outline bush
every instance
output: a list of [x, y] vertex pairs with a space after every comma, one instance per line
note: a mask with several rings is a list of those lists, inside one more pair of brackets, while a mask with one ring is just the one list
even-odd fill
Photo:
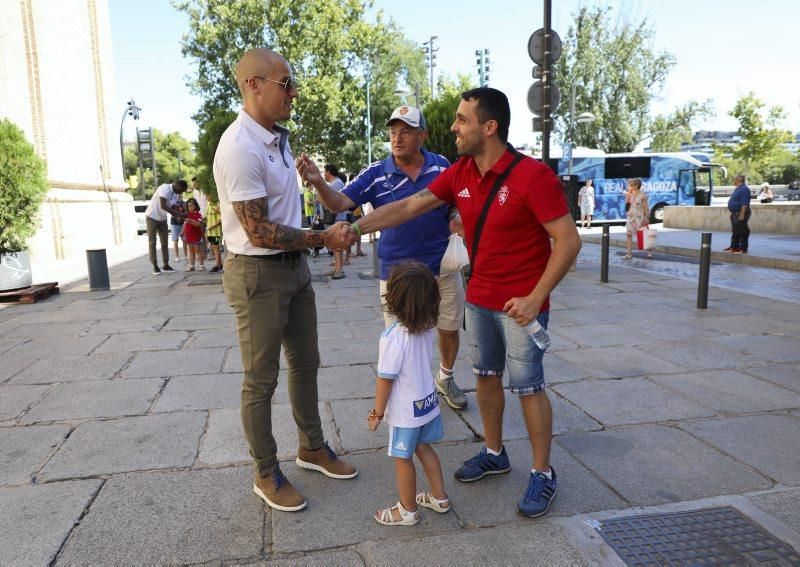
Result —
[[45, 161], [36, 154], [33, 146], [26, 140], [24, 132], [6, 118], [0, 121], [0, 254], [23, 251], [27, 246], [27, 241], [36, 231], [36, 218], [48, 188], [46, 166]]
[[200, 124], [200, 131], [196, 148], [196, 162], [198, 182], [201, 188], [214, 200], [218, 200], [216, 187], [213, 177], [213, 162], [215, 153], [221, 137], [227, 128], [237, 118], [237, 112], [225, 109], [216, 111], [210, 119]]

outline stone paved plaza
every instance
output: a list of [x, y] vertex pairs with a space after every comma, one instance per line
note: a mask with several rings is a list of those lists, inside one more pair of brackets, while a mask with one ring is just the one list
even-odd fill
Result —
[[383, 327], [376, 282], [357, 275], [371, 270], [372, 257], [355, 259], [344, 280], [328, 280], [328, 255], [313, 260], [320, 340], [319, 404], [326, 436], [333, 448], [360, 468], [358, 478], [340, 482], [294, 466], [297, 437], [283, 381], [274, 398], [273, 424], [284, 472], [307, 495], [308, 509], [296, 514], [273, 512], [251, 492], [251, 467], [239, 420], [240, 361], [232, 316], [222, 293], [221, 278], [201, 273], [151, 276], [145, 256], [112, 269], [112, 283], [131, 282], [124, 289], [108, 292], [68, 291], [39, 304], [0, 308], [0, 565], [163, 564], [215, 563], [289, 565], [462, 564], [622, 565], [592, 526], [604, 519], [653, 511], [690, 510], [722, 505], [735, 507], [800, 552], [800, 304], [713, 286], [707, 311], [696, 310], [696, 281], [613, 263], [609, 284], [600, 284], [596, 250], [587, 245], [576, 267], [554, 293], [550, 325], [554, 341], [544, 361], [554, 413], [553, 464], [559, 475], [559, 493], [548, 516], [532, 521], [516, 515], [515, 504], [526, 484], [531, 454], [518, 402], [508, 394], [504, 430], [513, 470], [469, 485], [454, 481], [452, 471], [480, 448], [481, 427], [465, 336], [456, 370], [457, 381], [467, 390], [471, 405], [459, 414], [442, 405], [446, 438], [437, 446], [454, 509], [446, 516], [423, 511], [423, 521], [415, 527], [381, 527], [371, 519], [375, 509], [396, 502], [392, 461], [385, 454], [386, 428], [370, 433], [364, 419], [372, 404], [378, 336]]

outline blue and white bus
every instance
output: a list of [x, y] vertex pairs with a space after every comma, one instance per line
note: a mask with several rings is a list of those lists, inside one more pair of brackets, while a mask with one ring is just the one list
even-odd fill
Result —
[[[713, 190], [712, 168], [721, 166], [711, 163], [704, 154], [691, 154], [686, 152], [666, 153], [636, 153], [604, 154], [598, 151], [589, 150], [585, 153], [577, 150], [573, 156], [572, 173], [572, 190], [566, 192], [571, 210], [579, 217], [577, 202], [577, 189], [588, 179], [592, 179], [595, 190], [595, 206], [593, 220], [598, 222], [621, 221], [626, 219], [625, 198], [628, 178], [642, 178], [644, 191], [647, 195], [651, 211], [651, 222], [662, 222], [664, 206], [704, 206], [710, 204]], [[569, 169], [569, 161], [562, 158], [551, 158], [549, 165], [560, 176], [566, 176]]]

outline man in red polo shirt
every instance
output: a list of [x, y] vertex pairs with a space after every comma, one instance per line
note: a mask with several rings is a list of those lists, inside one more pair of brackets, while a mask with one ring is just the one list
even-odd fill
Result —
[[509, 170], [490, 206], [482, 229], [477, 252], [473, 250], [478, 219], [495, 182], [512, 164], [516, 154], [507, 144], [510, 110], [506, 95], [495, 89], [484, 87], [464, 92], [452, 128], [461, 159], [438, 176], [428, 188], [406, 199], [381, 207], [349, 227], [350, 233], [342, 238], [396, 226], [446, 203], [457, 205], [462, 218], [467, 246], [474, 263], [466, 295], [466, 319], [477, 383], [477, 398], [485, 433], [485, 447], [457, 470], [454, 477], [464, 482], [473, 482], [487, 475], [506, 473], [512, 468], [501, 439], [504, 407], [503, 372], [508, 371], [511, 391], [519, 396], [534, 456], [529, 484], [518, 504], [519, 511], [530, 517], [545, 515], [557, 491], [556, 475], [549, 462], [552, 438], [552, 410], [544, 388], [543, 353], [524, 327], [536, 319], [546, 329], [549, 315], [549, 295], [568, 271], [581, 247], [580, 237], [570, 216], [559, 180], [548, 167], [529, 157], [524, 157]]

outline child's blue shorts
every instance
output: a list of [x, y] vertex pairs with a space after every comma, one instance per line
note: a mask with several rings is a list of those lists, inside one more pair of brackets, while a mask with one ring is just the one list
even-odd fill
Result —
[[409, 428], [390, 426], [388, 456], [409, 459], [414, 455], [417, 444], [422, 443], [431, 443], [443, 439], [443, 426], [441, 415], [437, 415], [434, 419], [422, 426]]

